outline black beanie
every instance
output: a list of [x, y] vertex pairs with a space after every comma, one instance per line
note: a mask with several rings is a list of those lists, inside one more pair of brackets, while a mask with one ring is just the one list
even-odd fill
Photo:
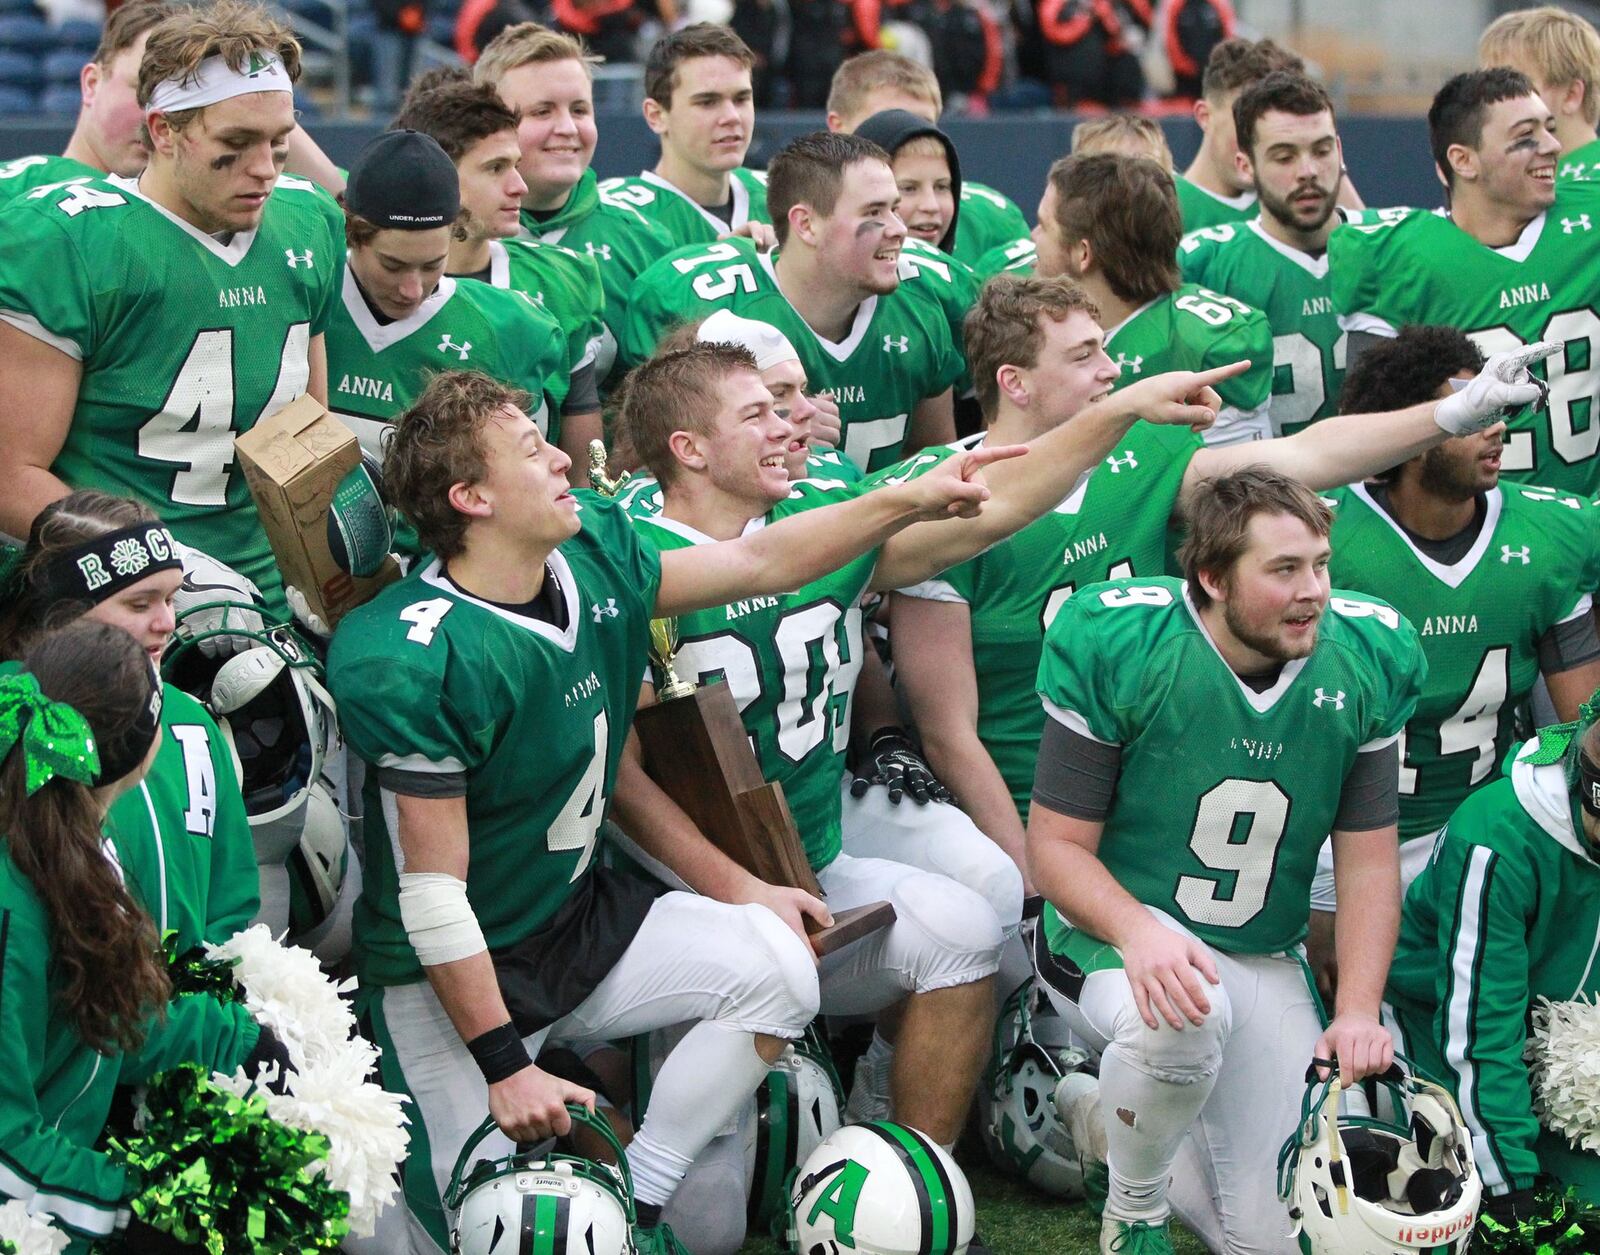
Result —
[[343, 202], [350, 212], [384, 229], [425, 230], [453, 224], [460, 212], [459, 178], [455, 165], [432, 137], [413, 130], [396, 130], [381, 134], [364, 147], [350, 170]]
[[935, 137], [944, 147], [949, 167], [955, 202], [951, 220], [937, 246], [948, 252], [952, 249], [960, 208], [961, 176], [959, 160], [953, 140], [935, 125], [916, 115], [904, 110], [887, 110], [870, 116], [856, 128], [855, 134], [876, 143], [893, 157], [900, 148], [913, 140], [924, 137]]

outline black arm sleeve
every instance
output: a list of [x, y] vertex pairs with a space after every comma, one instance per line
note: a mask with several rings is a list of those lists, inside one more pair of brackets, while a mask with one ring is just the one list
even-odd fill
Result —
[[1362, 331], [1352, 331], [1348, 333], [1347, 346], [1347, 367], [1353, 367], [1362, 353], [1375, 344], [1381, 343], [1390, 338], [1378, 334]]
[[1597, 637], [1592, 611], [1580, 614], [1563, 623], [1553, 625], [1538, 639], [1537, 648], [1540, 671], [1546, 674], [1554, 674], [1580, 666], [1600, 656], [1600, 637]]
[[592, 360], [570, 374], [569, 390], [562, 406], [562, 415], [591, 412], [600, 408], [595, 371], [595, 364]]
[[1395, 824], [1398, 819], [1398, 789], [1399, 751], [1397, 740], [1381, 748], [1358, 754], [1354, 764], [1343, 782], [1339, 805], [1333, 826], [1335, 831], [1369, 831]]
[[1109, 812], [1120, 772], [1121, 747], [1107, 744], [1077, 733], [1057, 719], [1047, 717], [1041, 740], [1032, 800], [1053, 811], [1087, 821], [1102, 822]]

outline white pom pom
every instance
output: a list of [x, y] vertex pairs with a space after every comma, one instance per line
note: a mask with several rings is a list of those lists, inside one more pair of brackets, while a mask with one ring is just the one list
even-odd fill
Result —
[[[377, 1213], [392, 1201], [398, 1189], [393, 1175], [409, 1144], [400, 1097], [367, 1080], [379, 1057], [375, 1046], [358, 1035], [355, 1019], [339, 995], [355, 984], [337, 985], [325, 976], [311, 952], [277, 943], [266, 926], [258, 924], [232, 937], [224, 945], [207, 947], [208, 958], [237, 959], [235, 978], [245, 990], [245, 1007], [282, 1040], [296, 1068], [285, 1095], [265, 1094], [268, 1114], [291, 1127], [324, 1134], [331, 1147], [323, 1169], [331, 1186], [350, 1195], [350, 1230], [357, 1236], [371, 1236]], [[252, 1087], [240, 1070], [231, 1077], [215, 1076], [216, 1083], [241, 1096]]]
[[70, 1243], [69, 1235], [53, 1226], [49, 1214], [31, 1215], [22, 1201], [10, 1200], [0, 1207], [0, 1242], [10, 1242], [18, 1255], [60, 1255]]
[[1573, 1148], [1590, 1152], [1600, 1151], [1600, 1006], [1586, 996], [1572, 1001], [1554, 1002], [1542, 997], [1532, 1011], [1532, 1029], [1525, 1052], [1530, 1065], [1534, 1110], [1545, 1127], [1566, 1137]]

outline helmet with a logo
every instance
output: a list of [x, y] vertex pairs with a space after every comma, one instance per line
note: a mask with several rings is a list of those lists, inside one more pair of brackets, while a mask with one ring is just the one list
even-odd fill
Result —
[[1075, 1145], [1066, 1120], [1058, 1109], [1057, 1096], [1060, 1087], [1092, 1089], [1099, 1083], [1090, 1069], [1090, 1053], [1074, 1041], [1064, 1022], [1045, 1002], [1032, 977], [1013, 993], [997, 1019], [990, 1065], [980, 1097], [981, 1133], [989, 1156], [996, 1165], [1051, 1196], [1067, 1199], [1084, 1197], [1083, 1149]]
[[616, 1163], [588, 1158], [572, 1149], [571, 1135], [495, 1159], [472, 1160], [478, 1145], [498, 1127], [492, 1117], [486, 1119], [464, 1145], [455, 1163], [443, 1201], [453, 1215], [451, 1251], [460, 1255], [633, 1255], [632, 1227], [635, 1219], [631, 1178], [624, 1153], [608, 1121], [577, 1104], [567, 1104], [576, 1135], [582, 1129], [602, 1142]]
[[747, 1153], [751, 1182], [748, 1199], [748, 1219], [751, 1230], [765, 1231], [783, 1211], [786, 1184], [794, 1169], [809, 1156], [816, 1146], [841, 1126], [842, 1090], [826, 1043], [812, 1026], [803, 1038], [785, 1049], [757, 1092], [754, 1140]]
[[1309, 1080], [1298, 1126], [1279, 1152], [1279, 1195], [1286, 1201], [1302, 1251], [1317, 1255], [1462, 1255], [1469, 1247], [1478, 1215], [1482, 1185], [1473, 1160], [1471, 1136], [1451, 1095], [1440, 1086], [1417, 1075], [1409, 1062], [1397, 1056], [1395, 1065], [1378, 1079], [1380, 1107], [1393, 1110], [1392, 1119], [1340, 1112], [1341, 1085], [1334, 1065], [1325, 1081]]
[[975, 1210], [971, 1188], [960, 1168], [943, 1148], [918, 1130], [885, 1120], [841, 1127], [821, 1142], [799, 1166], [787, 1197], [786, 1235], [792, 1255], [962, 1255], [973, 1238]]

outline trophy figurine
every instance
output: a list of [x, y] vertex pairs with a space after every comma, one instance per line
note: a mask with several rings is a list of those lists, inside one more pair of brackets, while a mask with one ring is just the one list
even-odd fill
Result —
[[[808, 861], [780, 783], [766, 782], [728, 686], [722, 682], [699, 686], [680, 677], [674, 667], [679, 641], [676, 619], [656, 618], [650, 624], [651, 660], [659, 680], [656, 704], [640, 709], [635, 716], [645, 771], [675, 801], [716, 846], [745, 869], [769, 884], [800, 888], [820, 898], [823, 892]], [[806, 922], [813, 948], [822, 956], [893, 922], [895, 914], [892, 904], [880, 901], [837, 914], [827, 929]], [[628, 477], [611, 478], [605, 474], [605, 447], [597, 440], [590, 445], [590, 478], [601, 495], [614, 496]]]

